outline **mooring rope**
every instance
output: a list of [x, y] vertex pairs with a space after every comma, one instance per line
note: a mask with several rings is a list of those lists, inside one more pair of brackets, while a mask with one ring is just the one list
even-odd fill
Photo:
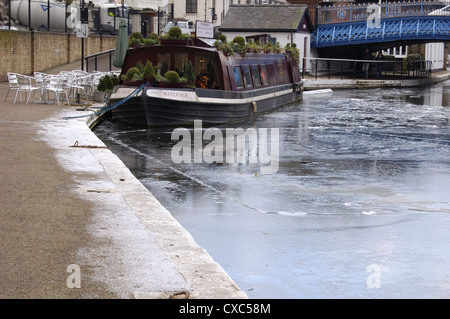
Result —
[[79, 118], [88, 117], [97, 115], [98, 116], [110, 111], [115, 108], [123, 104], [135, 96], [145, 87], [151, 84], [145, 83], [136, 88], [133, 92], [123, 99], [116, 102], [110, 105], [107, 105], [103, 107], [98, 111], [90, 114], [86, 114], [78, 116], [76, 116], [64, 117], [65, 120]]

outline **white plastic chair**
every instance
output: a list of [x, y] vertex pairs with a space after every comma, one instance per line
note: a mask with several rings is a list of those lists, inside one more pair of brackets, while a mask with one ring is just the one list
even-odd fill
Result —
[[7, 75], [8, 80], [9, 84], [9, 88], [7, 94], [5, 98], [5, 102], [6, 101], [10, 91], [13, 90], [19, 90], [19, 86], [17, 78], [17, 74], [16, 73], [8, 72]]
[[34, 76], [35, 82], [38, 87], [40, 87], [40, 97], [39, 101], [34, 102], [37, 103], [46, 103], [48, 102], [44, 100], [44, 78], [51, 75], [45, 73], [39, 72], [34, 72]]
[[69, 94], [69, 97], [75, 100], [77, 97], [77, 93], [80, 93], [80, 97], [84, 95], [86, 96], [86, 94], [83, 77], [75, 74], [73, 74], [70, 76], [66, 75], [67, 83], [67, 90]]
[[18, 74], [16, 74], [17, 79], [19, 88], [18, 89], [15, 97], [14, 102], [15, 104], [17, 99], [18, 95], [19, 97], [20, 102], [22, 102], [21, 95], [22, 97], [22, 92], [28, 94], [26, 102], [27, 105], [28, 103], [30, 98], [33, 94], [33, 98], [36, 91], [40, 91], [41, 89], [40, 87], [36, 85], [33, 78], [29, 76]]
[[56, 100], [57, 102], [60, 107], [60, 103], [61, 95], [65, 96], [65, 100], [70, 107], [70, 104], [67, 91], [66, 89], [67, 79], [63, 77], [59, 76], [49, 76], [44, 79], [44, 93], [47, 94], [47, 100], [49, 100], [49, 93], [53, 93], [54, 98], [54, 102]]

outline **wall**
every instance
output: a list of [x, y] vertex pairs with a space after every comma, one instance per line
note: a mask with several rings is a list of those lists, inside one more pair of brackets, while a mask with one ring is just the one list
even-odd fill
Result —
[[[46, 33], [23, 31], [0, 30], [0, 81], [7, 81], [6, 72], [12, 72], [24, 74], [31, 74], [36, 71], [43, 71], [49, 68], [64, 64], [73, 62], [81, 59], [81, 38], [77, 38], [75, 34], [50, 33]], [[116, 37], [106, 36], [90, 36], [84, 40], [84, 56], [115, 48], [116, 44]]]
[[429, 60], [433, 62], [433, 70], [444, 69], [444, 52], [445, 50], [444, 43], [427, 43], [425, 46], [425, 60]]

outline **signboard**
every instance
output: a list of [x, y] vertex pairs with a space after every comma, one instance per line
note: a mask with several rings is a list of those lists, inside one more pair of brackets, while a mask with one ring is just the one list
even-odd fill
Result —
[[196, 37], [201, 38], [214, 38], [214, 27], [213, 23], [209, 22], [201, 21], [197, 20], [196, 23]]
[[79, 24], [79, 26], [76, 31], [76, 34], [78, 38], [87, 38], [89, 33], [88, 24], [87, 24], [81, 23], [83, 24]]

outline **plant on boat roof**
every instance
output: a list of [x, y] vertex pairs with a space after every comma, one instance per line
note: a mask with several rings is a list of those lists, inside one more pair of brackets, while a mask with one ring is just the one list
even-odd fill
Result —
[[294, 58], [297, 62], [298, 64], [300, 61], [300, 52], [296, 45], [296, 43], [293, 43], [291, 46], [289, 43], [284, 47], [285, 52], [290, 54], [292, 58]]
[[227, 43], [227, 39], [226, 35], [222, 34], [221, 33], [218, 37], [218, 40], [223, 41], [221, 42]]
[[150, 33], [145, 39], [143, 36], [140, 32], [133, 32], [130, 36], [128, 42], [128, 46], [134, 48], [144, 46], [154, 45], [159, 43], [159, 36], [155, 33]]
[[138, 46], [143, 43], [144, 39], [143, 35], [139, 32], [135, 32], [131, 33], [129, 38], [128, 41], [128, 46], [130, 47], [134, 47]]
[[231, 44], [234, 52], [236, 52], [243, 56], [247, 55], [246, 54], [246, 52], [245, 45], [246, 45], [245, 38], [244, 38], [240, 36], [236, 36], [233, 40]]
[[155, 69], [153, 66], [151, 61], [147, 60], [146, 64], [143, 70], [143, 79], [146, 80], [150, 80], [155, 79], [155, 75], [156, 73]]
[[245, 46], [246, 42], [244, 37], [240, 36], [236, 36], [235, 38], [234, 36], [233, 43], [235, 43], [243, 47]]
[[171, 70], [169, 71], [167, 71], [164, 75], [164, 77], [167, 81], [168, 82], [174, 83], [179, 82], [186, 82], [186, 78], [182, 77], [179, 76], [178, 72]]
[[226, 37], [220, 37], [219, 35], [219, 39], [214, 42], [216, 49], [223, 52], [225, 56], [232, 56], [236, 52], [240, 54], [241, 56], [245, 56], [247, 52], [260, 53], [270, 53], [279, 54], [285, 52], [289, 52], [299, 63], [299, 52], [296, 47], [295, 43], [291, 46], [287, 46], [283, 49], [277, 41], [276, 45], [269, 41], [268, 43], [264, 44], [260, 44], [259, 41], [254, 42], [250, 39], [248, 43], [245, 43], [245, 39], [239, 36], [235, 37], [232, 42], [228, 43], [226, 41]]
[[186, 40], [190, 38], [190, 35], [186, 33], [182, 33], [182, 30], [178, 27], [175, 26], [170, 28], [166, 35], [164, 35], [160, 38], [169, 40], [174, 39], [184, 39]]
[[274, 44], [270, 41], [269, 41], [261, 47], [264, 53], [275, 53], [273, 54], [282, 53], [283, 51], [283, 49], [278, 42], [275, 44]]
[[186, 64], [183, 72], [183, 76], [186, 78], [186, 86], [189, 87], [195, 87], [195, 71], [191, 61], [189, 59]]
[[144, 69], [144, 66], [141, 60], [140, 60], [136, 63], [135, 67], [137, 67], [139, 69], [140, 73], [143, 73]]
[[234, 52], [233, 47], [228, 42], [220, 40], [216, 40], [214, 43], [214, 45], [218, 51], [222, 51], [225, 56], [232, 56]]
[[143, 75], [139, 68], [135, 67], [131, 67], [127, 72], [125, 76], [124, 75], [124, 80], [133, 81], [138, 81], [143, 79]]

